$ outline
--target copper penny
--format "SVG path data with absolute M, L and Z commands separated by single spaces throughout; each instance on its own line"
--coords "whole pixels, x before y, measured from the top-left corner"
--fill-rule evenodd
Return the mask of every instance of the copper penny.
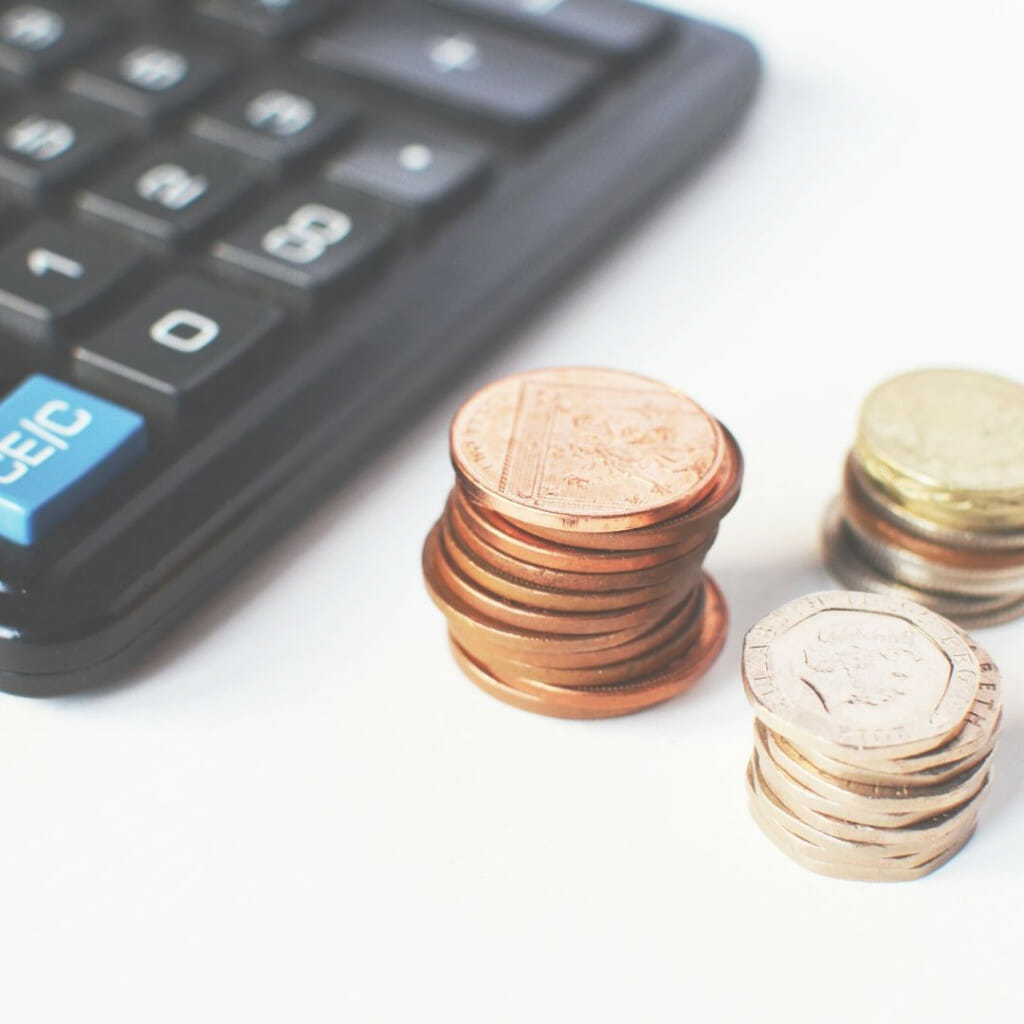
M 540 655 L 546 652 L 561 655 L 574 655 L 601 651 L 637 640 L 650 630 L 649 624 L 613 630 L 607 633 L 583 634 L 559 634 L 515 627 L 480 614 L 478 610 L 465 602 L 447 583 L 448 575 L 440 571 L 445 561 L 433 531 L 424 547 L 422 562 L 425 583 L 430 597 L 445 616 L 451 628 L 462 630 L 486 643 L 499 647 L 519 651 L 533 651 Z
M 736 441 L 724 426 L 717 424 L 725 439 L 725 449 L 719 473 L 710 492 L 699 502 L 682 514 L 650 526 L 632 530 L 608 534 L 571 533 L 566 531 L 534 525 L 528 526 L 531 533 L 552 543 L 571 544 L 621 553 L 628 551 L 662 547 L 668 545 L 692 543 L 692 538 L 704 536 L 713 539 L 719 523 L 735 504 L 740 494 L 744 470 L 742 455 Z
M 589 719 L 611 717 L 640 711 L 676 696 L 690 689 L 706 672 L 721 651 L 727 631 L 727 611 L 723 597 L 712 580 L 707 578 L 707 602 L 698 637 L 687 652 L 657 674 L 636 679 L 631 683 L 600 688 L 574 690 L 534 683 L 527 686 L 512 686 L 497 679 L 482 665 L 473 660 L 453 638 L 452 648 L 457 661 L 467 676 L 484 691 L 512 706 L 555 717 Z
M 475 535 L 488 544 L 513 558 L 539 567 L 568 571 L 579 571 L 584 565 L 587 572 L 616 574 L 650 568 L 655 569 L 689 554 L 706 540 L 702 537 L 690 538 L 653 548 L 622 551 L 583 548 L 575 545 L 552 542 L 526 531 L 511 521 L 484 507 L 477 505 L 469 499 L 461 485 L 457 483 L 452 493 L 453 504 Z
M 522 688 L 534 683 L 573 689 L 597 688 L 622 684 L 657 673 L 686 652 L 693 644 L 701 628 L 703 617 L 704 601 L 700 600 L 691 619 L 662 644 L 643 654 L 593 667 L 550 668 L 503 659 L 481 656 L 470 646 L 461 644 L 480 663 L 486 665 L 495 678 L 510 685 Z
M 460 644 L 469 650 L 482 662 L 507 661 L 529 665 L 539 671 L 554 669 L 582 670 L 644 657 L 665 644 L 676 634 L 686 629 L 693 620 L 696 607 L 702 605 L 704 588 L 702 584 L 658 623 L 648 630 L 639 633 L 624 641 L 619 634 L 609 635 L 604 646 L 598 643 L 599 638 L 587 637 L 591 643 L 587 650 L 579 650 L 577 644 L 551 643 L 547 641 L 563 639 L 541 635 L 539 639 L 529 634 L 519 634 L 516 642 L 508 642 L 507 637 L 497 641 L 491 632 L 483 630 L 475 623 L 470 625 L 451 616 L 447 617 L 450 631 Z
M 540 586 L 591 593 L 602 590 L 619 590 L 655 586 L 683 579 L 693 561 L 700 562 L 704 557 L 708 546 L 702 544 L 698 549 L 658 565 L 615 572 L 603 571 L 588 571 L 595 553 L 572 549 L 577 561 L 567 563 L 578 567 L 573 569 L 548 567 L 522 560 L 493 545 L 478 532 L 460 507 L 453 493 L 449 500 L 445 514 L 451 527 L 463 545 L 488 566 L 515 578 Z
M 445 552 L 441 537 L 441 526 L 437 524 L 428 538 L 427 545 L 437 548 L 436 571 L 441 575 L 450 589 L 481 616 L 526 630 L 566 635 L 603 634 L 633 627 L 648 627 L 650 622 L 667 612 L 673 602 L 670 597 L 649 601 L 622 609 L 588 612 L 556 611 L 530 607 L 513 602 L 480 587 L 460 572 Z
M 463 544 L 457 532 L 452 529 L 450 518 L 446 515 L 441 522 L 441 536 L 444 550 L 454 568 L 468 580 L 497 597 L 531 608 L 571 612 L 595 612 L 621 610 L 668 598 L 690 589 L 701 571 L 699 561 L 692 573 L 689 583 L 682 578 L 667 581 L 651 586 L 622 590 L 604 589 L 593 591 L 565 590 L 524 581 L 492 568 L 481 561 Z
M 451 459 L 471 498 L 518 522 L 564 531 L 598 533 L 634 529 L 675 517 L 701 500 L 713 487 L 724 456 L 725 438 L 716 421 L 691 399 L 657 381 L 621 371 L 580 368 L 538 370 L 505 378 L 482 389 L 457 412 L 451 428 Z

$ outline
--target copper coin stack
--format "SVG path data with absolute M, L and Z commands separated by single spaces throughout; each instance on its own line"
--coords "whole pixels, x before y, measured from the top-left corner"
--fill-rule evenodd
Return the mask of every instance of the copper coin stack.
M 1001 717 L 1000 676 L 988 655 L 953 624 L 921 606 L 893 596 L 850 592 L 832 592 L 804 597 L 776 611 L 750 630 L 744 644 L 743 675 L 747 694 L 757 716 L 754 751 L 747 770 L 748 795 L 755 820 L 776 845 L 807 868 L 830 876 L 871 881 L 911 880 L 942 866 L 966 844 L 975 829 L 980 801 L 986 791 Z
M 835 576 L 847 587 L 906 596 L 969 628 L 990 626 L 1024 615 L 1024 386 L 1003 378 L 967 370 L 922 370 L 888 380 L 870 394 L 863 405 L 856 444 L 846 463 L 842 492 L 826 513 L 823 535 L 826 561 Z
M 458 479 L 442 516 L 427 538 L 422 562 L 428 590 L 448 621 L 452 652 L 463 671 L 478 687 L 513 706 L 562 718 L 602 718 L 638 711 L 684 692 L 702 676 L 720 652 L 726 634 L 727 611 L 721 592 L 701 568 L 723 517 L 739 498 L 743 457 L 727 430 L 686 396 L 656 381 L 619 371 L 599 369 L 549 369 L 512 376 L 485 387 L 464 405 L 451 424 L 451 455 Z

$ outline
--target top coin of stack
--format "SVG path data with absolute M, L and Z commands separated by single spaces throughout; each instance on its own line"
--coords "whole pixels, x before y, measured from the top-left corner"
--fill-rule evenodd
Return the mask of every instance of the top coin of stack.
M 847 462 L 842 495 L 827 512 L 824 535 L 827 562 L 838 579 L 856 589 L 896 593 L 912 599 L 967 627 L 990 625 L 1024 614 L 1024 386 L 996 376 L 963 370 L 926 370 L 900 376 L 882 384 L 864 402 L 856 444 Z
M 771 614 L 750 630 L 744 643 L 743 680 L 757 719 L 754 751 L 746 774 L 752 812 L 764 832 L 784 851 L 810 869 L 833 876 L 865 880 L 903 880 L 921 877 L 945 863 L 967 842 L 976 827 L 978 803 L 986 788 L 1001 715 L 999 673 L 985 652 L 949 622 L 917 604 L 891 596 L 832 591 L 799 599 Z
M 723 597 L 701 568 L 722 519 L 738 499 L 742 475 L 740 450 L 725 428 L 686 396 L 656 381 L 619 371 L 596 369 L 551 369 L 511 376 L 482 389 L 461 408 L 451 426 L 451 455 L 458 479 L 443 515 L 427 539 L 422 562 L 429 592 L 447 618 L 453 651 L 464 672 L 484 690 L 515 706 L 562 717 L 604 717 L 640 710 L 688 689 L 715 659 L 724 641 L 727 615 Z

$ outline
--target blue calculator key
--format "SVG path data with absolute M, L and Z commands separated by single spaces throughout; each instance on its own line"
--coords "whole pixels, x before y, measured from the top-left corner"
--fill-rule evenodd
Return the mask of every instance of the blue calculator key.
M 145 420 L 135 413 L 44 375 L 33 375 L 0 402 L 0 538 L 25 546 L 38 542 L 51 529 L 70 516 L 89 497 L 142 456 L 146 448 Z

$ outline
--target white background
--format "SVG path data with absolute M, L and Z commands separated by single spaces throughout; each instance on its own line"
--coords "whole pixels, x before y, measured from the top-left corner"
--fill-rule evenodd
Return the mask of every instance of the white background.
M 446 649 L 442 620 L 420 587 L 419 547 L 451 484 L 445 433 L 453 400 L 317 514 L 117 690 L 46 703 L 0 698 L 0 1019 L 7 1021 L 385 1021 L 390 1022 L 1020 1020 L 1020 918 L 1024 903 L 1024 625 L 981 633 L 1005 673 L 1007 712 L 995 786 L 975 839 L 953 863 L 925 881 L 888 888 L 824 880 L 789 862 L 764 840 L 747 815 L 743 782 L 751 720 L 736 670 L 743 629 L 782 601 L 829 584 L 815 555 L 819 515 L 836 488 L 861 396 L 885 375 L 926 364 L 972 365 L 1024 377 L 1020 291 L 1024 7 L 1016 1 L 695 0 L 687 8 L 747 29 L 767 55 L 766 86 L 748 127 L 725 153 L 495 360 L 486 377 L 543 364 L 608 363 L 658 376 L 692 393 L 738 434 L 750 467 L 745 492 L 709 561 L 731 600 L 735 627 L 719 665 L 689 697 L 636 717 L 604 723 L 568 723 L 522 714 L 484 697 L 456 672 Z

